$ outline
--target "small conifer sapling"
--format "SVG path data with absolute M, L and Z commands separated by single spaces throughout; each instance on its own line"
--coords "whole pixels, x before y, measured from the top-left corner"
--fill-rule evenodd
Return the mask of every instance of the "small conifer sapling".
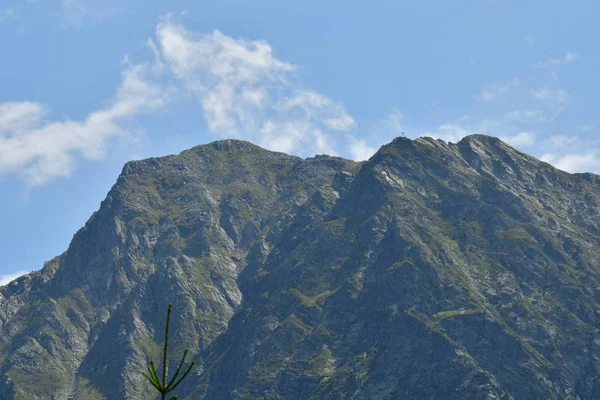
M 161 395 L 161 400 L 167 400 L 167 394 L 176 388 L 189 373 L 195 364 L 195 362 L 191 362 L 181 377 L 178 378 L 188 353 L 188 349 L 185 349 L 184 353 L 175 373 L 171 379 L 167 382 L 167 376 L 168 344 L 170 324 L 170 319 L 172 308 L 172 304 L 169 303 L 166 323 L 164 347 L 163 352 L 163 362 L 162 379 L 160 379 L 156 369 L 154 361 L 152 360 L 147 368 L 148 374 L 144 372 L 142 374 L 158 391 Z M 168 400 L 177 400 L 177 396 L 173 396 Z

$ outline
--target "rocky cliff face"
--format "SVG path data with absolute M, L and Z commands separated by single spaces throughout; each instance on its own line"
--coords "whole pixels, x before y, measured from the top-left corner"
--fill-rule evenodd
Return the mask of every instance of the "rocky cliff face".
M 140 373 L 149 358 L 159 359 L 166 304 L 174 303 L 172 350 L 174 357 L 187 347 L 201 365 L 176 394 L 189 399 L 524 399 L 600 399 L 600 177 L 589 174 L 567 174 L 516 150 L 495 138 L 474 134 L 453 145 L 427 138 L 394 140 L 364 164 L 324 155 L 306 159 L 270 152 L 246 142 L 228 140 L 200 146 L 177 155 L 128 163 L 99 209 L 74 237 L 69 249 L 37 271 L 0 288 L 0 399 L 154 399 Z

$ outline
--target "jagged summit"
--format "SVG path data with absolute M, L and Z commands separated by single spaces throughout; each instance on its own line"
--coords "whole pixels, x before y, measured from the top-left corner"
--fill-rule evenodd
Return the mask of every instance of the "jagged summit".
M 444 157 L 450 157 L 459 156 L 468 161 L 476 158 L 485 159 L 519 160 L 529 166 L 540 165 L 546 167 L 555 168 L 513 147 L 496 137 L 480 134 L 473 134 L 463 137 L 458 143 L 452 143 L 430 137 L 421 137 L 414 139 L 401 136 L 394 139 L 389 143 L 383 146 L 373 157 L 377 157 L 380 152 L 387 153 L 387 148 L 412 149 L 412 156 L 419 157 L 419 152 L 415 146 L 424 145 L 434 146 L 438 151 L 446 153 Z M 269 154 L 277 154 L 301 161 L 300 157 L 292 156 L 279 152 L 270 151 L 248 141 L 236 139 L 224 139 L 205 144 L 196 146 L 177 155 L 150 158 L 145 160 L 134 161 L 127 163 L 123 172 L 127 174 L 131 166 L 140 163 L 145 165 L 149 163 L 155 166 L 163 159 L 179 159 L 191 156 L 208 157 L 212 154 L 234 155 L 243 159 L 254 158 L 258 159 Z M 343 160 L 343 158 L 326 155 L 317 155 L 308 159 L 319 159 L 330 158 Z M 480 159 L 476 164 L 476 168 L 482 163 Z M 456 153 L 456 147 L 460 154 Z
M 429 138 L 398 138 L 383 147 L 368 161 L 360 163 L 324 155 L 306 159 L 270 151 L 240 140 L 220 140 L 173 155 L 128 163 L 98 210 L 74 237 L 67 251 L 46 264 L 43 269 L 0 288 L 0 399 L 148 399 L 151 393 L 138 370 L 160 352 L 165 304 L 174 303 L 172 351 L 188 348 L 201 368 L 176 394 L 183 399 L 356 399 L 436 398 L 451 399 L 600 398 L 600 347 L 596 340 L 600 327 L 600 189 L 597 175 L 564 173 L 489 136 L 472 135 L 455 144 Z

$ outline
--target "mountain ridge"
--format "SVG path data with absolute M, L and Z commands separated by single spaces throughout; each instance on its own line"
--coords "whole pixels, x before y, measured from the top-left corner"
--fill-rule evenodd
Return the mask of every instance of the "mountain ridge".
M 495 137 L 471 135 L 455 144 L 429 138 L 396 138 L 368 160 L 359 163 L 337 157 L 317 156 L 307 159 L 268 151 L 248 142 L 229 139 L 195 147 L 175 155 L 128 162 L 98 210 L 75 235 L 67 251 L 36 271 L 0 288 L 0 397 L 8 399 L 54 399 L 154 398 L 139 373 L 146 360 L 159 352 L 163 304 L 174 303 L 174 352 L 188 346 L 201 367 L 179 390 L 189 398 L 240 399 L 287 399 L 490 398 L 596 398 L 599 362 L 600 292 L 600 189 L 597 175 L 568 174 L 511 147 Z

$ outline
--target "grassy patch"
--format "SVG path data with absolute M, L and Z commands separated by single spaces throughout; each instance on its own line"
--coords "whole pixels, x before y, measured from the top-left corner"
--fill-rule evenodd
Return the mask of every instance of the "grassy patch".
M 326 290 L 316 295 L 312 296 L 306 296 L 301 293 L 295 289 L 289 289 L 289 293 L 300 299 L 303 305 L 307 307 L 316 308 L 321 309 L 318 303 L 321 302 L 331 295 L 338 291 L 339 287 L 334 290 Z
M 477 308 L 476 309 L 464 310 L 454 310 L 442 311 L 434 314 L 433 317 L 438 320 L 441 320 L 454 317 L 468 315 L 475 315 L 482 314 L 485 312 L 481 309 Z
M 396 269 L 401 268 L 405 266 L 412 266 L 413 264 L 411 260 L 409 259 L 403 259 L 403 260 L 395 262 L 387 268 L 387 271 L 392 271 Z

